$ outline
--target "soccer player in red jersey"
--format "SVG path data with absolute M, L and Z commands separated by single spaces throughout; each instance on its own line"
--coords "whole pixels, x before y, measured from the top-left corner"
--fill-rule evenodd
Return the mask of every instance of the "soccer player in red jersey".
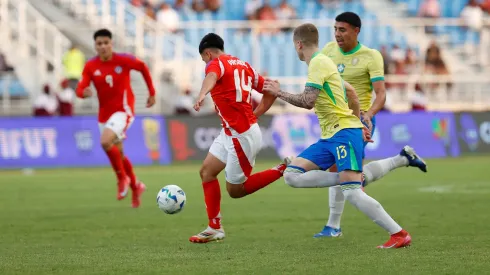
M 155 91 L 149 70 L 145 63 L 131 55 L 112 52 L 112 33 L 106 29 L 101 29 L 94 33 L 95 48 L 98 56 L 91 59 L 85 64 L 81 80 L 78 85 L 76 92 L 77 96 L 81 98 L 91 97 L 94 93 L 89 86 L 91 81 L 96 89 L 99 102 L 99 112 L 98 119 L 101 136 L 100 142 L 107 155 L 116 174 L 118 180 L 117 199 L 121 200 L 125 198 L 130 187 L 132 191 L 132 207 L 137 208 L 140 204 L 140 196 L 146 189 L 145 185 L 136 178 L 130 160 L 124 155 L 122 142 L 125 138 L 125 132 L 131 125 L 134 119 L 134 96 L 130 83 L 130 70 L 136 70 L 142 73 L 150 93 L 147 102 L 147 108 L 152 107 L 155 103 Z
M 262 138 L 260 129 L 257 123 L 257 118 L 267 111 L 275 100 L 274 96 L 265 94 L 256 109 L 252 110 L 251 99 L 251 89 L 262 92 L 264 80 L 249 64 L 233 56 L 224 54 L 224 40 L 213 32 L 203 37 L 199 49 L 202 58 L 206 65 L 206 76 L 203 82 L 198 100 L 194 107 L 198 112 L 206 96 L 210 92 L 215 105 L 216 112 L 220 116 L 223 128 L 219 136 L 214 140 L 200 170 L 200 174 L 204 191 L 204 196 L 209 222 L 207 229 L 198 234 L 191 237 L 190 241 L 196 243 L 205 243 L 222 239 L 226 236 L 221 223 L 220 204 L 221 196 L 219 183 L 217 177 L 220 172 L 225 169 L 226 187 L 231 198 L 240 198 L 253 193 L 279 179 L 286 168 L 285 164 L 251 175 L 257 153 L 261 150 Z

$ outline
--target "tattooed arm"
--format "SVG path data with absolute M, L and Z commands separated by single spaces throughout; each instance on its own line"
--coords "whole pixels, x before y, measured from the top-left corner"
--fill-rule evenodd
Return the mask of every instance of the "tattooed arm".
M 298 107 L 307 109 L 311 109 L 314 107 L 316 99 L 321 91 L 318 89 L 313 87 L 307 86 L 306 85 L 304 92 L 300 94 L 292 94 L 281 91 L 279 91 L 278 96 L 278 97 L 287 102 L 293 105 Z
M 300 108 L 311 109 L 313 108 L 316 100 L 321 90 L 310 86 L 306 86 L 304 92 L 300 94 L 293 94 L 282 91 L 278 82 L 274 81 L 267 81 L 264 85 L 264 91 L 276 96 L 289 103 Z

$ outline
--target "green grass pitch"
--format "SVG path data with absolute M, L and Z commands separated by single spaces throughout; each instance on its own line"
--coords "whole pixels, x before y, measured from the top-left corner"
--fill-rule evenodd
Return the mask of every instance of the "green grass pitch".
M 189 237 L 205 228 L 207 222 L 197 164 L 186 164 L 163 167 L 137 167 L 136 172 L 148 187 L 141 209 L 130 209 L 130 200 L 116 201 L 114 176 L 109 168 L 38 170 L 32 175 L 25 175 L 18 171 L 0 171 L 0 274 L 259 274 L 489 274 L 490 267 L 490 179 L 488 175 L 490 157 L 481 156 L 441 160 L 429 160 L 429 173 L 424 174 L 413 168 L 402 168 L 366 188 L 366 192 L 379 200 L 384 207 L 414 238 L 411 248 L 392 250 L 376 250 L 376 246 L 386 241 L 389 235 L 350 205 L 346 206 L 342 223 L 344 236 L 336 239 L 313 239 L 312 235 L 322 228 L 328 216 L 328 191 L 324 189 L 294 189 L 286 186 L 281 179 L 262 191 L 245 198 L 236 200 L 227 197 L 222 179 L 222 214 L 227 237 L 222 243 L 192 244 L 187 241 Z M 187 192 L 187 203 L 184 211 L 176 215 L 166 215 L 156 207 L 156 193 L 166 184 L 177 184 Z M 271 167 L 275 163 L 259 161 L 255 171 Z

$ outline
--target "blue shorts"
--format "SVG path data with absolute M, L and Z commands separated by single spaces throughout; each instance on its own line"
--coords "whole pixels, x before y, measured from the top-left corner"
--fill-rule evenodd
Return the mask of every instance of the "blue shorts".
M 373 138 L 375 132 L 376 126 L 376 118 L 374 115 L 371 120 L 372 125 L 371 136 Z M 366 158 L 365 157 L 365 147 L 367 146 L 368 142 L 364 142 L 364 147 L 363 145 L 364 151 L 363 149 L 362 159 Z M 368 126 L 364 123 L 365 122 L 361 120 L 363 124 L 367 127 Z
M 299 157 L 306 159 L 316 164 L 322 170 L 327 170 L 336 163 L 339 172 L 346 170 L 362 171 L 362 159 L 364 148 L 364 142 L 361 128 L 349 128 L 347 129 L 343 129 L 338 132 L 332 137 L 328 139 L 321 139 L 316 143 L 311 145 L 298 156 Z

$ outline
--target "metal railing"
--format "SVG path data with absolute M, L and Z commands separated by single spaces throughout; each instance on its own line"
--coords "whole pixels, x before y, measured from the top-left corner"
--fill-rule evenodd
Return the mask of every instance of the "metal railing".
M 53 80 L 58 81 L 62 78 L 63 74 L 62 58 L 63 54 L 70 46 L 70 41 L 55 27 L 43 16 L 25 0 L 0 0 L 0 32 L 2 44 L 0 48 L 9 55 L 9 60 L 15 59 L 18 62 L 13 62 L 18 68 L 18 74 L 20 78 L 32 92 L 33 89 L 40 89 L 41 85 Z M 48 64 L 53 67 L 51 72 L 47 70 Z
M 208 32 L 215 32 L 229 38 L 224 45 L 236 44 L 234 49 L 247 48 L 250 53 L 249 61 L 258 71 L 262 71 L 268 61 L 261 59 L 268 44 L 261 43 L 262 37 L 272 35 L 266 30 L 292 28 L 304 22 L 312 22 L 321 29 L 321 45 L 332 40 L 334 19 L 297 20 L 268 22 L 258 21 L 207 21 L 181 22 L 178 33 L 169 33 L 147 17 L 141 10 L 133 7 L 125 1 L 113 0 L 56 0 L 70 7 L 77 17 L 84 18 L 93 28 L 106 27 L 112 29 L 116 36 L 115 41 L 126 50 L 132 52 L 148 61 L 152 69 L 152 74 L 157 82 L 160 78 L 163 71 L 173 72 L 175 82 L 180 89 L 187 88 L 198 90 L 204 74 L 204 64 L 201 60 L 195 42 L 191 43 L 186 35 L 190 32 L 197 32 L 198 38 Z M 402 84 L 390 89 L 388 95 L 395 111 L 408 110 L 410 99 L 414 92 L 415 84 L 422 84 L 426 96 L 430 99 L 429 108 L 433 110 L 460 109 L 478 110 L 489 109 L 489 82 L 488 77 L 472 74 L 471 76 L 456 74 L 458 64 L 466 64 L 465 60 L 454 58 L 447 64 L 452 75 L 448 76 L 426 76 L 422 71 L 406 76 L 386 76 L 387 82 Z M 380 38 L 387 42 L 392 42 L 394 33 L 398 36 L 403 36 L 409 45 L 419 49 L 419 61 L 424 59 L 429 40 L 425 28 L 429 26 L 463 26 L 460 19 L 423 19 L 419 18 L 398 20 L 382 18 L 375 20 L 364 20 L 360 39 L 365 44 Z M 485 68 L 490 65 L 490 20 L 486 19 L 484 27 L 479 34 L 480 43 L 472 45 L 472 58 L 479 62 L 480 67 Z M 303 91 L 304 77 L 292 76 L 277 77 L 272 74 L 271 78 L 279 79 L 292 91 Z M 27 32 L 19 32 L 27 28 L 26 20 L 21 20 L 24 13 L 19 13 L 19 18 L 13 18 L 11 29 L 16 29 L 15 35 L 23 37 L 23 41 L 27 41 Z M 6 11 L 5 6 L 20 6 L 20 11 L 26 0 L 0 0 L 0 18 L 11 18 L 10 11 Z M 51 56 L 50 60 L 60 60 L 59 42 L 51 47 L 39 46 L 42 51 L 58 48 Z M 298 61 L 296 55 L 284 56 L 288 61 L 286 66 L 306 66 Z M 233 40 L 229 33 L 246 34 L 250 37 L 246 42 Z M 158 91 L 163 94 L 164 100 L 174 98 L 180 91 Z M 379 33 L 375 31 L 388 26 L 397 31 L 389 33 Z M 292 41 L 283 41 L 281 47 L 293 47 Z M 12 32 L 2 31 L 3 37 L 12 36 Z M 19 52 L 26 52 L 25 46 L 20 46 Z M 443 42 L 441 46 L 444 55 L 446 46 Z M 88 113 L 96 111 L 94 106 Z M 428 85 L 433 82 L 440 85 Z M 451 82 L 452 86 L 443 85 Z M 277 110 L 283 110 L 280 105 Z M 42 26 L 42 22 L 35 25 Z M 403 35 L 410 32 L 410 36 Z

